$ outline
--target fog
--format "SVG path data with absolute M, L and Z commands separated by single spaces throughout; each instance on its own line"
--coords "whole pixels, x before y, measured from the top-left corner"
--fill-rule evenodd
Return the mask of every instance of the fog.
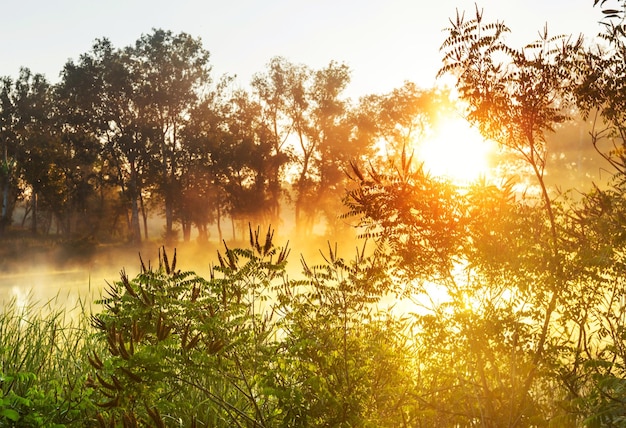
M 147 264 L 151 259 L 158 263 L 158 244 L 146 244 L 139 248 L 133 248 L 125 246 L 96 246 L 83 253 L 70 251 L 65 248 L 54 246 L 34 250 L 24 243 L 24 254 L 5 257 L 0 264 L 2 270 L 0 274 L 0 306 L 14 299 L 20 305 L 30 303 L 44 303 L 52 301 L 70 308 L 81 302 L 89 303 L 98 298 L 106 283 L 116 281 L 119 277 L 120 270 L 124 268 L 129 275 L 134 276 L 140 272 L 140 254 Z
M 126 244 L 105 245 L 85 243 L 78 241 L 67 245 L 44 237 L 29 238 L 23 229 L 15 238 L 3 238 L 3 246 L 0 250 L 0 307 L 15 298 L 19 304 L 53 301 L 69 308 L 81 303 L 91 303 L 98 298 L 108 282 L 118 281 L 121 269 L 125 270 L 131 278 L 140 272 L 140 256 L 146 265 L 158 266 L 159 252 L 163 247 L 163 242 L 157 238 L 153 238 L 137 247 Z M 590 141 L 588 124 L 578 121 L 560 127 L 559 132 L 549 136 L 549 154 L 547 178 L 549 185 L 555 193 L 570 189 L 587 190 L 592 182 L 598 183 L 604 181 L 609 174 L 606 169 L 607 163 L 594 151 Z M 278 248 L 288 244 L 291 250 L 287 270 L 290 278 L 300 277 L 302 269 L 300 259 L 302 255 L 310 266 L 322 262 L 320 251 L 326 251 L 328 243 L 338 244 L 340 256 L 351 260 L 356 248 L 364 243 L 356 237 L 356 229 L 349 223 L 344 224 L 345 235 L 341 236 L 328 236 L 322 227 L 316 227 L 313 234 L 303 237 L 296 236 L 292 221 L 284 220 L 282 226 L 277 228 L 274 243 Z M 195 234 L 188 243 L 181 242 L 165 248 L 171 260 L 175 249 L 177 254 L 177 269 L 192 271 L 203 277 L 208 277 L 212 265 L 217 263 L 217 251 L 225 248 L 213 230 L 207 243 L 199 243 Z M 236 235 L 226 225 L 224 237 L 229 248 L 249 248 L 248 231 L 237 230 Z M 157 237 L 162 229 L 161 219 L 155 217 L 151 233 L 152 237 Z M 17 210 L 15 222 L 19 224 L 21 212 Z M 260 226 L 263 239 L 268 226 Z M 291 218 L 294 212 L 286 210 Z
M 209 277 L 211 266 L 218 264 L 217 251 L 225 249 L 223 244 L 214 239 L 202 244 L 193 239 L 189 243 L 182 242 L 166 247 L 158 239 L 145 242 L 139 247 L 128 245 L 95 245 L 77 249 L 59 244 L 35 245 L 21 237 L 6 247 L 0 260 L 0 308 L 13 299 L 21 306 L 28 303 L 41 304 L 50 303 L 70 309 L 82 304 L 92 305 L 107 285 L 119 279 L 122 269 L 132 278 L 140 273 L 142 259 L 145 266 L 158 267 L 160 251 L 164 248 L 171 263 L 175 250 L 177 262 L 176 268 L 185 271 L 192 271 L 205 278 Z M 338 237 L 328 237 L 317 235 L 297 239 L 293 237 L 275 235 L 273 242 L 276 247 L 288 246 L 291 251 L 286 269 L 290 278 L 300 276 L 302 269 L 300 258 L 304 257 L 310 265 L 321 262 L 320 250 L 327 248 L 328 242 L 338 242 L 341 255 L 348 259 L 353 257 L 357 243 L 354 231 L 350 231 L 350 236 Z M 224 239 L 229 248 L 249 248 L 249 241 L 232 239 Z M 261 228 L 261 235 L 264 240 L 266 229 Z

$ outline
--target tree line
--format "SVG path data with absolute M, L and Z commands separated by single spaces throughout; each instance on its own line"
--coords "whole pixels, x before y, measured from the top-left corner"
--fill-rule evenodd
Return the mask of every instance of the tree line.
M 338 227 L 336 215 L 346 183 L 345 166 L 352 160 L 376 159 L 378 141 L 386 139 L 391 156 L 417 134 L 424 132 L 433 117 L 433 103 L 445 103 L 445 95 L 434 90 L 422 90 L 410 82 L 387 94 L 369 95 L 354 103 L 343 94 L 351 79 L 348 66 L 334 61 L 318 70 L 277 57 L 271 59 L 265 70 L 254 75 L 248 89 L 236 88 L 233 76 L 212 77 L 209 53 L 200 40 L 187 34 L 156 29 L 140 37 L 132 47 L 116 48 L 106 39 L 96 40 L 91 50 L 64 65 L 58 84 L 50 84 L 45 77 L 24 67 L 16 78 L 4 77 L 0 80 L 0 147 L 2 151 L 0 177 L 1 194 L 0 236 L 13 221 L 41 235 L 53 231 L 65 238 L 113 239 L 137 243 L 149 238 L 148 218 L 160 215 L 164 220 L 164 236 L 169 243 L 177 237 L 179 228 L 185 241 L 189 240 L 194 227 L 200 240 L 208 240 L 209 226 L 216 225 L 221 239 L 224 219 L 230 219 L 233 227 L 251 222 L 278 224 L 287 206 L 293 210 L 297 232 L 309 232 L 316 223 L 324 220 L 330 229 Z M 16 206 L 24 207 L 20 218 L 16 218 Z

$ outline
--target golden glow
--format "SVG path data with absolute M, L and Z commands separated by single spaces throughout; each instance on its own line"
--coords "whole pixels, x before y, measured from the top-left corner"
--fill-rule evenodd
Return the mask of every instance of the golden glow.
M 477 129 L 470 126 L 468 122 L 461 117 L 449 117 L 440 121 L 430 137 L 428 137 L 417 147 L 416 154 L 417 159 L 424 163 L 424 167 L 431 175 L 448 178 L 456 184 L 466 184 L 477 179 L 482 176 L 489 177 L 490 164 L 489 159 L 495 148 L 495 144 L 485 140 Z

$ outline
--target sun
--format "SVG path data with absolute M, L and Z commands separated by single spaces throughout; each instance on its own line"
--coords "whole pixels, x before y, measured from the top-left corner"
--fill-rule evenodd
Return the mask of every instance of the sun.
M 416 148 L 416 156 L 424 165 L 424 169 L 434 176 L 447 178 L 456 184 L 467 184 L 483 176 L 489 178 L 492 167 L 490 161 L 491 155 L 495 153 L 496 147 L 494 142 L 485 140 L 478 130 L 470 125 L 465 119 L 459 116 L 448 116 L 440 121 L 430 136 L 424 139 Z

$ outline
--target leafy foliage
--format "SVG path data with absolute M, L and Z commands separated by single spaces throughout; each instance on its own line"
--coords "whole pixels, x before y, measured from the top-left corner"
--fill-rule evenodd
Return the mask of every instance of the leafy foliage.
M 188 426 L 198 419 L 213 426 L 243 425 L 266 416 L 268 402 L 258 398 L 254 385 L 262 355 L 266 350 L 269 338 L 268 319 L 257 312 L 265 299 L 261 294 L 284 264 L 286 252 L 276 253 L 268 235 L 268 246 L 259 246 L 254 250 L 226 250 L 209 281 L 187 272 L 176 271 L 176 254 L 170 264 L 164 251 L 161 256 L 158 269 L 144 268 L 142 273 L 132 281 L 123 273 L 120 281 L 109 286 L 109 296 L 102 300 L 106 310 L 94 318 L 94 324 L 100 331 L 101 340 L 108 343 L 109 359 L 95 354 L 89 358 L 96 371 L 93 382 L 102 396 L 99 406 L 107 410 L 99 419 L 126 420 L 164 425 L 166 419 L 181 420 Z M 279 258 L 274 262 L 269 260 L 275 255 Z
M 372 167 L 366 176 L 356 164 L 352 164 L 353 179 L 360 185 L 348 193 L 345 199 L 345 203 L 349 211 L 344 217 L 359 216 L 360 221 L 359 226 L 364 228 L 363 238 L 374 238 L 381 249 L 380 256 L 387 256 L 380 261 L 381 265 L 392 266 L 391 275 L 409 280 L 437 281 L 449 277 L 462 243 L 462 208 L 459 202 L 460 196 L 446 183 L 428 176 L 421 167 L 413 170 L 412 157 L 403 152 L 400 163 L 391 174 L 382 174 Z
M 380 288 L 372 260 L 359 251 L 353 261 L 349 262 L 338 256 L 337 248 L 329 247 L 323 265 L 309 266 L 303 261 L 305 279 L 288 283 L 278 295 L 277 313 L 281 315 L 279 326 L 284 337 L 276 362 L 281 369 L 271 373 L 267 380 L 286 412 L 285 426 L 396 426 L 403 422 L 411 402 L 408 392 L 412 389 L 411 362 L 409 356 L 407 339 L 402 333 L 404 322 L 376 309 L 375 305 L 380 299 Z
M 288 250 L 274 247 L 269 229 L 262 243 L 259 232 L 250 230 L 251 247 L 245 250 L 226 247 L 208 280 L 177 270 L 175 257 L 170 264 L 164 251 L 157 269 L 144 268 L 141 274 L 131 281 L 122 271 L 121 280 L 109 286 L 108 295 L 100 301 L 106 309 L 92 319 L 100 340 L 107 348 L 107 356 L 94 352 L 87 357 L 94 370 L 89 383 L 97 392 L 96 405 L 102 409 L 97 417 L 101 424 L 151 424 L 164 427 L 172 420 L 187 426 L 336 426 L 373 424 L 377 426 L 395 426 L 404 420 L 412 385 L 406 338 L 400 333 L 405 323 L 377 310 L 374 305 L 380 296 L 371 259 L 360 252 L 353 262 L 346 262 L 330 247 L 324 264 L 310 267 L 304 263 L 306 280 L 287 281 L 284 273 Z

